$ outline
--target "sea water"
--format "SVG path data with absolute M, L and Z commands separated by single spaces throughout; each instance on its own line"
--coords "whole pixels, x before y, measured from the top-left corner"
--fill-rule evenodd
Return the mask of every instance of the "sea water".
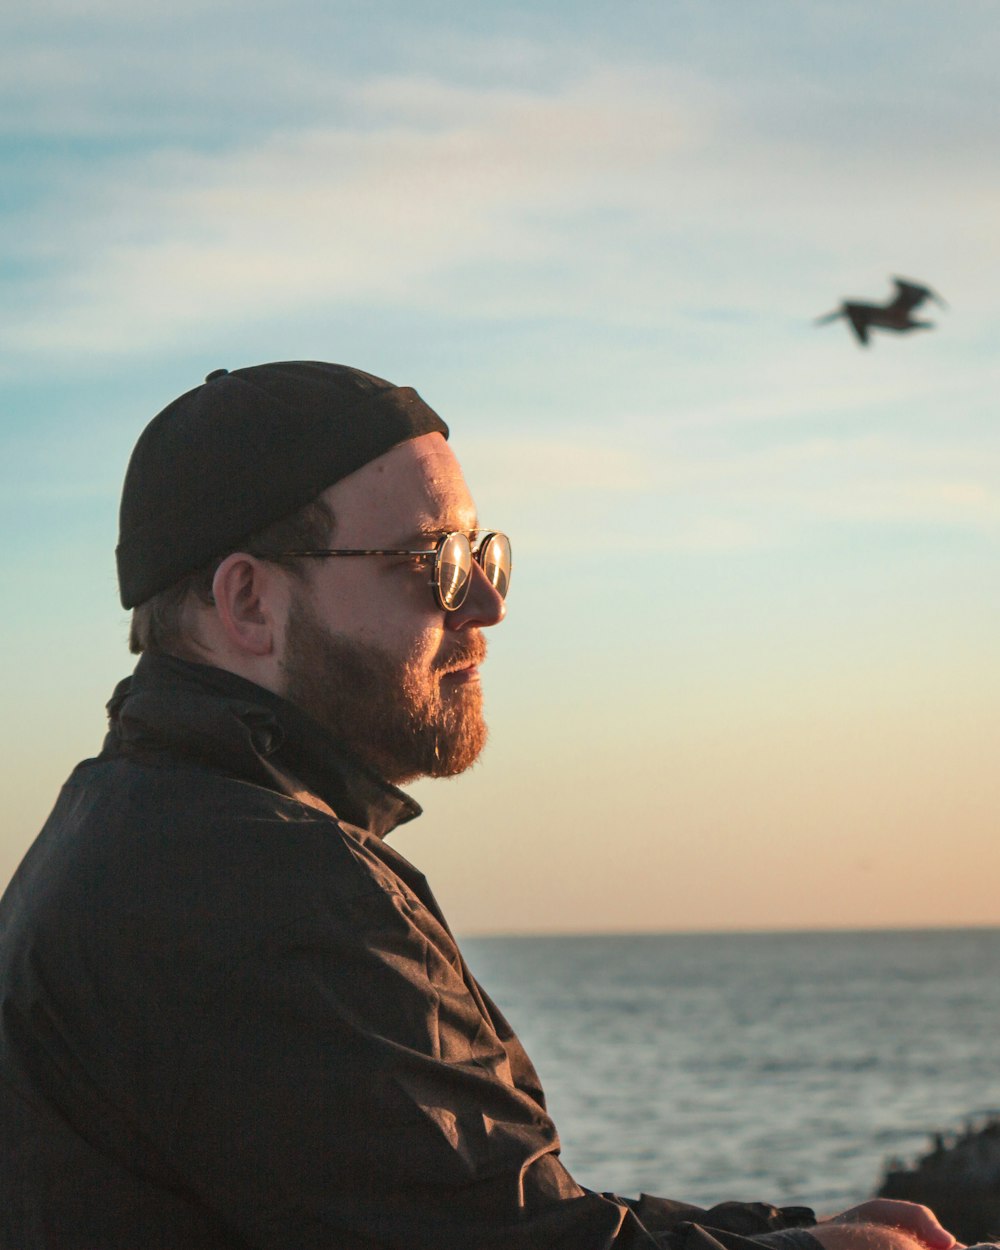
M 630 1195 L 645 1191 L 705 1205 L 728 1199 L 810 1205 L 827 1214 L 871 1196 L 888 1156 L 911 1158 L 928 1147 L 928 1135 L 1000 1108 L 1000 929 L 953 931 L 476 938 L 461 944 L 473 971 L 516 1029 L 538 1069 L 563 1145 L 563 1160 L 581 1185 Z

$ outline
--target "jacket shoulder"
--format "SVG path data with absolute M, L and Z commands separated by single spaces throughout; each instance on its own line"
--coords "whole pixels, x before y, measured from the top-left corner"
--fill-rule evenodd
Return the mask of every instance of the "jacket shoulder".
M 50 816 L 7 889 L 0 916 L 8 935 L 17 928 L 94 948 L 97 959 L 123 943 L 147 952 L 185 949 L 223 960 L 255 945 L 267 931 L 311 919 L 334 925 L 347 923 L 377 895 L 395 892 L 394 875 L 364 846 L 368 835 L 331 815 L 265 787 L 205 769 L 183 765 L 153 767 L 120 759 L 82 764 L 67 781 Z

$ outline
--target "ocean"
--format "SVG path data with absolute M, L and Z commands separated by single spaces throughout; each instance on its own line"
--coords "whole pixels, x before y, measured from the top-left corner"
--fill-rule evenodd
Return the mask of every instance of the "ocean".
M 929 1147 L 928 1135 L 1000 1108 L 1000 929 L 949 931 L 470 938 L 461 943 L 471 969 L 517 1030 L 541 1077 L 563 1144 L 563 1160 L 581 1185 L 631 1195 L 644 1191 L 705 1205 L 728 1199 L 809 1205 L 828 1214 L 871 1196 L 888 1156 L 911 1159 Z

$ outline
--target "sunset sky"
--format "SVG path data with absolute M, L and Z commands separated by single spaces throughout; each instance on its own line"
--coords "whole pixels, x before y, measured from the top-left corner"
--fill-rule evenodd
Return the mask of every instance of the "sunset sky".
M 481 764 L 460 780 L 416 785 L 427 816 L 394 840 L 427 874 L 459 933 L 1000 924 L 1000 410 L 1000 30 L 995 2 L 665 0 L 384 3 L 7 0 L 0 15 L 0 453 L 4 614 L 0 881 L 10 876 L 75 761 L 98 752 L 110 689 L 131 667 L 113 563 L 120 481 L 133 443 L 149 418 L 211 370 L 285 359 L 333 359 L 415 387 L 445 419 L 486 523 L 511 533 L 516 561 L 507 622 L 494 632 L 484 677 L 492 734 Z M 813 324 L 846 297 L 886 299 L 895 273 L 931 284 L 949 304 L 926 309 L 937 329 L 856 345 L 845 323 Z

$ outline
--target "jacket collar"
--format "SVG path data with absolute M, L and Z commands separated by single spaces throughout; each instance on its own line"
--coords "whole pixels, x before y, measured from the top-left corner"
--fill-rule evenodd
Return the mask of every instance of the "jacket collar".
M 288 772 L 342 819 L 381 837 L 422 813 L 417 803 L 351 754 L 303 711 L 279 696 L 228 671 L 167 656 L 143 654 L 132 676 L 120 682 L 107 706 L 110 726 L 104 753 L 121 754 L 151 762 L 180 758 L 291 794 L 295 788 L 282 786 L 276 775 Z

